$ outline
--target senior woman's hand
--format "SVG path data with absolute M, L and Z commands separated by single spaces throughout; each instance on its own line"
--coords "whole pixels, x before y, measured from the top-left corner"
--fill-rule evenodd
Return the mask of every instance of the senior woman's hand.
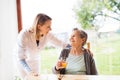
M 58 61 L 55 67 L 57 71 L 58 70 L 64 68 L 65 68 L 67 63 L 66 62 L 62 60 L 58 60 Z

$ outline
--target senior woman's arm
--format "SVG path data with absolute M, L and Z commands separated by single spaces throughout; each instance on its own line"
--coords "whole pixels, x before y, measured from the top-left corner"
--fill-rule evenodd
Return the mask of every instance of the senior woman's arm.
M 98 72 L 96 66 L 95 61 L 93 57 L 91 57 L 91 74 L 94 75 L 98 75 Z
M 96 66 L 95 61 L 93 56 L 88 53 L 86 53 L 90 55 L 87 56 L 90 58 L 87 59 L 89 63 L 90 75 L 98 75 L 98 72 Z
M 55 74 L 60 74 L 60 70 L 57 70 L 55 65 L 52 69 L 52 72 Z
M 66 48 L 62 50 L 60 55 L 59 58 L 60 60 L 62 58 L 66 60 L 67 56 L 68 57 L 70 50 L 70 48 Z M 52 69 L 52 72 L 55 74 L 65 74 L 65 68 L 57 69 L 55 65 Z M 71 47 L 70 44 L 69 47 Z

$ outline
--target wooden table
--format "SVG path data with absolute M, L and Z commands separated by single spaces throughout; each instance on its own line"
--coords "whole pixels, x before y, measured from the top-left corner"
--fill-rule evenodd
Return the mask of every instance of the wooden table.
M 90 75 L 62 75 L 62 79 L 60 80 L 120 80 L 120 76 L 118 75 L 96 75 L 98 76 L 92 75 L 94 76 Z M 39 79 L 34 79 L 37 80 L 58 80 L 58 76 L 60 75 L 48 74 L 43 74 L 39 76 Z M 25 79 L 28 80 L 35 80 L 33 79 Z

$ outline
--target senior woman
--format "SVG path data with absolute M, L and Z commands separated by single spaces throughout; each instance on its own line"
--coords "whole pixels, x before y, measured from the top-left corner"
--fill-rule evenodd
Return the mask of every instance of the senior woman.
M 77 29 L 79 28 L 74 28 L 71 36 L 70 39 L 71 48 L 67 48 L 62 50 L 60 55 L 59 59 L 64 59 L 67 64 L 68 65 L 64 68 L 63 66 L 62 68 L 62 62 L 64 61 L 58 60 L 58 61 L 53 69 L 52 68 L 53 73 L 58 74 L 67 74 L 82 75 L 97 75 L 98 73 L 96 67 L 95 62 L 92 55 L 88 53 L 88 51 L 83 47 L 86 43 L 87 39 L 87 33 L 85 31 L 81 30 Z

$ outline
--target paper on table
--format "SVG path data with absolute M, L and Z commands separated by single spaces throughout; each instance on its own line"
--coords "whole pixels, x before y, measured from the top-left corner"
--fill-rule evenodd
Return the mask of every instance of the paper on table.
M 30 76 L 26 76 L 24 80 L 40 80 L 40 76 L 34 76 L 28 75 Z

